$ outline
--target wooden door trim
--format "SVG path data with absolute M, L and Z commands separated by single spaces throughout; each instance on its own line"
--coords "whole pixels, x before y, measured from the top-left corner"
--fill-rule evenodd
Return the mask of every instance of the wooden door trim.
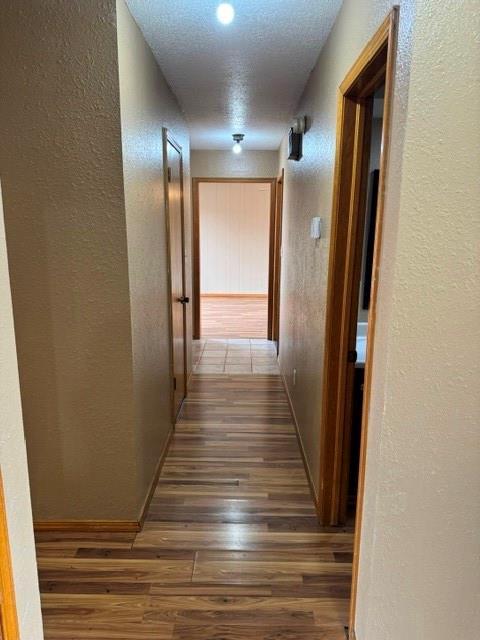
M 354 558 L 352 570 L 352 586 L 350 606 L 350 627 L 355 638 L 355 622 L 359 566 L 359 558 L 365 487 L 366 457 L 368 430 L 368 421 L 372 382 L 374 343 L 377 309 L 377 301 L 379 281 L 385 201 L 386 180 L 389 156 L 394 83 L 398 33 L 399 7 L 394 6 L 383 25 L 383 38 L 387 47 L 387 56 L 385 72 L 385 89 L 380 164 L 374 251 L 373 259 L 370 303 L 365 371 L 363 409 L 362 413 L 362 433 L 360 455 L 354 547 Z
M 182 265 L 182 295 L 186 294 L 185 244 L 184 196 L 183 173 L 183 154 L 181 145 L 177 143 L 175 139 L 166 127 L 162 127 L 163 165 L 164 197 L 167 261 L 167 284 L 169 319 L 170 351 L 170 386 L 172 423 L 175 424 L 178 413 L 175 406 L 175 397 L 174 380 L 175 376 L 174 365 L 173 340 L 173 310 L 172 306 L 171 261 L 170 227 L 169 206 L 169 184 L 168 161 L 168 143 L 179 153 L 180 193 L 181 225 Z M 184 399 L 187 395 L 188 372 L 187 369 L 187 332 L 186 313 L 184 310 L 183 317 L 184 349 Z
M 278 343 L 279 337 L 280 292 L 281 264 L 282 231 L 283 213 L 284 179 L 284 171 L 283 167 L 281 173 L 276 180 L 275 207 L 275 225 L 274 240 L 273 263 L 273 288 L 272 303 L 273 307 L 272 328 L 272 339 Z M 277 354 L 278 352 L 278 344 L 277 346 Z
M 268 301 L 267 324 L 267 339 L 273 340 L 274 299 L 274 289 L 275 283 L 274 278 L 274 274 L 276 255 L 275 239 L 276 221 L 276 178 L 270 181 L 271 188 L 270 191 L 270 220 L 269 243 L 269 255 L 268 278 Z
M 19 640 L 19 631 L 14 586 L 13 575 L 9 542 L 6 509 L 2 478 L 0 473 L 0 626 L 0 636 L 6 640 Z
M 273 311 L 272 303 L 273 289 L 273 269 L 272 246 L 272 228 L 274 228 L 275 207 L 276 195 L 275 197 L 276 178 L 261 178 L 257 177 L 251 178 L 216 178 L 194 177 L 192 181 L 192 265 L 193 271 L 192 275 L 193 333 L 193 339 L 200 339 L 201 335 L 200 292 L 200 244 L 199 203 L 199 184 L 204 183 L 261 183 L 270 185 L 270 214 L 269 259 L 268 315 L 267 328 L 267 335 L 271 340 Z
M 359 210 L 361 177 L 358 172 L 366 146 L 360 138 L 368 106 L 367 98 L 383 80 L 385 89 L 379 184 L 367 343 L 357 499 L 357 505 L 350 614 L 350 634 L 354 638 L 354 632 L 365 477 L 369 411 L 371 388 L 378 287 L 385 194 L 385 184 L 389 147 L 394 75 L 399 9 L 394 7 L 359 56 L 341 84 L 338 93 L 336 156 L 335 162 L 327 303 L 324 366 L 318 513 L 323 524 L 337 524 L 338 519 L 344 432 L 345 426 L 342 420 L 345 403 L 345 375 L 352 301 L 347 298 L 351 294 L 358 263 L 355 259 L 359 228 L 354 219 Z

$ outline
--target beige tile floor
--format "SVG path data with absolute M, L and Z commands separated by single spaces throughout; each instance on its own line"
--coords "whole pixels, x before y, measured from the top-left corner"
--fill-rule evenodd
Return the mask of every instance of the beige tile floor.
M 278 375 L 279 371 L 276 352 L 274 343 L 265 339 L 231 338 L 208 338 L 194 341 L 193 348 L 194 374 L 267 374 Z

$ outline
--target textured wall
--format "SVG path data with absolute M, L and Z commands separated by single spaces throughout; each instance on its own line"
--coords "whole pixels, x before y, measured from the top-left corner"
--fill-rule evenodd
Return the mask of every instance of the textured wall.
M 418 2 L 415 22 L 406 134 L 402 165 L 391 164 L 390 183 L 400 182 L 399 209 L 389 194 L 386 206 L 386 219 L 398 219 L 395 245 L 390 224 L 387 228 L 381 269 L 388 269 L 380 283 L 378 328 L 375 345 L 373 389 L 370 419 L 357 623 L 357 640 L 447 640 L 470 637 L 480 627 L 479 592 L 480 510 L 478 495 L 480 480 L 480 374 L 480 312 L 478 251 L 480 242 L 480 158 L 480 88 L 478 82 L 478 38 L 480 19 L 477 0 L 450 0 L 442 3 Z
M 474 255 L 478 252 L 479 88 L 475 82 L 477 57 L 473 37 L 479 30 L 475 1 L 443 3 L 425 2 L 418 5 L 419 16 L 415 23 L 413 1 L 402 2 L 383 236 L 367 458 L 367 471 L 356 630 L 358 640 L 445 640 L 469 636 L 478 625 L 478 530 L 480 526 L 478 503 L 478 386 L 479 341 L 478 270 Z M 298 114 L 309 114 L 313 126 L 305 136 L 304 160 L 285 163 L 285 142 L 279 154 L 286 168 L 281 331 L 281 362 L 300 423 L 301 433 L 315 480 L 318 474 L 324 324 L 336 125 L 336 89 L 353 61 L 388 11 L 391 2 L 346 0 L 302 98 Z M 318 213 L 325 219 L 325 237 L 317 245 L 308 239 L 308 219 Z M 294 388 L 291 374 L 293 366 L 298 368 L 297 384 Z M 412 30 L 415 24 L 415 45 L 412 50 Z
M 131 307 L 137 456 L 139 479 L 139 496 L 144 498 L 171 425 L 169 333 L 167 295 L 167 265 L 163 178 L 162 126 L 166 126 L 182 148 L 184 165 L 184 182 L 186 238 L 187 295 L 191 297 L 191 266 L 189 148 L 189 134 L 179 107 L 139 29 L 130 14 L 124 0 L 118 0 L 117 9 L 120 94 L 129 269 Z M 189 311 L 188 324 L 189 341 L 191 334 L 191 307 L 186 307 Z
M 270 215 L 271 188 L 269 184 L 261 183 L 220 183 L 208 182 L 199 184 L 201 284 L 201 293 L 251 293 L 268 295 Z
M 9 279 L 1 193 L 0 188 L 0 381 L 0 469 L 4 489 L 17 611 L 21 638 L 27 640 L 42 640 L 43 636 L 32 521 L 26 451 L 23 429 L 18 372 Z
M 308 115 L 310 128 L 304 137 L 304 150 L 301 162 L 287 161 L 287 141 L 285 137 L 280 150 L 280 167 L 285 167 L 282 280 L 282 299 L 280 323 L 280 363 L 293 401 L 303 443 L 314 483 L 318 486 L 320 449 L 320 432 L 326 296 L 335 149 L 338 86 L 365 45 L 384 19 L 394 2 L 376 0 L 360 3 L 356 0 L 345 0 L 333 29 L 321 53 L 298 106 L 297 115 Z M 412 0 L 407 0 L 401 3 L 402 13 L 398 54 L 399 64 L 395 89 L 395 108 L 392 131 L 392 175 L 397 175 L 401 165 L 402 144 L 406 102 L 408 97 L 409 35 L 412 19 Z M 309 238 L 310 219 L 318 214 L 323 220 L 323 237 L 319 242 Z M 297 370 L 295 387 L 293 381 L 293 368 Z
M 192 150 L 191 157 L 192 177 L 276 177 L 278 169 L 278 155 L 276 151 L 251 151 L 243 150 L 241 154 L 235 154 L 230 150 L 225 151 L 211 150 Z
M 134 486 L 132 364 L 126 232 L 123 191 L 116 36 L 114 0 L 51 0 L 33 3 L 29 0 L 11 0 L 0 4 L 0 85 L 3 98 L 0 102 L 0 169 L 4 192 L 5 216 L 23 408 L 35 519 L 102 518 L 130 518 L 137 513 L 137 498 Z

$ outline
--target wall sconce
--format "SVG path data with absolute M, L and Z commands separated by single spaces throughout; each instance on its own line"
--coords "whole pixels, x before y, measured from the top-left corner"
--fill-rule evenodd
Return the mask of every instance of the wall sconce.
M 288 150 L 289 152 L 288 159 L 299 161 L 303 155 L 303 135 L 306 130 L 306 116 L 294 118 L 289 134 L 289 146 Z

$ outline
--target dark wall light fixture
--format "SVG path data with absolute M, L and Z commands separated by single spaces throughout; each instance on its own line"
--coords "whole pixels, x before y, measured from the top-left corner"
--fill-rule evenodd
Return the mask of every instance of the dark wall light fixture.
M 289 152 L 288 159 L 299 161 L 303 155 L 303 135 L 306 130 L 306 116 L 303 117 L 295 118 L 289 133 L 289 145 L 288 150 Z

